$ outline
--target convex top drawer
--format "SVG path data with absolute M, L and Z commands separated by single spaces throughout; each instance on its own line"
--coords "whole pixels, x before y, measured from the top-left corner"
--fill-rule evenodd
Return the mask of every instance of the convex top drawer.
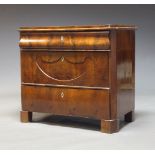
M 21 32 L 20 41 L 19 45 L 20 45 L 21 48 L 29 48 L 42 49 L 46 48 L 51 49 L 78 50 L 107 50 L 110 48 L 109 31 L 98 31 L 96 32 L 43 32 L 45 33 L 39 32 Z

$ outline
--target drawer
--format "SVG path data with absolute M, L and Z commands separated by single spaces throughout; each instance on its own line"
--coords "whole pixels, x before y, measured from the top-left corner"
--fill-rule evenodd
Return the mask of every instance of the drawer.
M 101 119 L 102 118 L 108 119 L 109 117 L 109 90 L 100 90 L 82 89 L 78 89 L 58 88 L 51 87 L 35 86 L 22 86 L 22 108 L 24 111 L 41 112 L 45 112 L 54 114 L 59 115 L 68 115 L 85 117 Z
M 44 48 L 57 49 L 61 49 L 79 50 L 105 50 L 110 48 L 109 33 L 108 31 L 101 31 L 99 32 L 65 32 L 41 33 L 21 33 L 20 42 L 19 44 L 21 48 L 39 48 L 37 49 Z
M 63 51 L 49 52 L 45 51 L 39 52 L 34 52 L 24 51 L 22 52 L 21 53 L 21 64 L 22 82 L 24 83 L 47 84 L 71 86 L 78 86 L 99 87 L 109 87 L 109 54 L 106 50 L 106 52 L 101 51 L 91 52 L 61 52 Z

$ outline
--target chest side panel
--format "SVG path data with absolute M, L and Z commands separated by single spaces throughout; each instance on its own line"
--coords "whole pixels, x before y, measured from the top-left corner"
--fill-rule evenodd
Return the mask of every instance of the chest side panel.
M 135 91 L 135 31 L 133 30 L 123 31 L 123 30 L 121 31 L 117 31 L 117 92 L 118 96 L 117 97 L 118 107 L 118 111 L 119 115 L 122 115 L 126 113 L 134 110 Z

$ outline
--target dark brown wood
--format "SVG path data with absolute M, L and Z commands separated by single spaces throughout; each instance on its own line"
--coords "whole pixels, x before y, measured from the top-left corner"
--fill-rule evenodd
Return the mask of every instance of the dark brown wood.
M 124 117 L 126 122 L 133 122 L 135 118 L 134 115 L 134 111 L 131 111 L 127 113 L 127 115 L 126 113 Z
M 103 119 L 105 120 L 101 120 L 101 132 L 108 133 L 114 133 L 119 131 L 119 120 L 107 120 Z
M 21 122 L 26 123 L 27 122 L 31 122 L 32 120 L 32 112 L 28 111 L 22 111 L 21 110 L 20 115 Z
M 135 27 L 126 25 L 103 25 L 99 26 L 80 26 L 58 27 L 24 27 L 20 28 L 21 67 L 22 103 L 22 110 L 28 113 L 22 113 L 27 120 L 29 120 L 31 112 L 45 112 L 57 115 L 77 116 L 101 120 L 101 132 L 111 133 L 119 131 L 119 122 L 120 118 L 125 117 L 125 121 L 130 122 L 133 120 L 134 108 L 135 80 Z

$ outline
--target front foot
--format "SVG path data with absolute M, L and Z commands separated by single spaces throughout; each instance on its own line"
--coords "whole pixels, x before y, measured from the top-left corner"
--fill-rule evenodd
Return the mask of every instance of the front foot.
M 27 122 L 31 122 L 32 120 L 32 112 L 25 111 L 21 111 L 20 114 L 20 116 L 21 122 L 26 123 Z
M 114 133 L 119 131 L 119 120 L 115 119 L 116 120 L 103 120 L 102 118 L 101 123 L 101 132 L 108 133 Z

